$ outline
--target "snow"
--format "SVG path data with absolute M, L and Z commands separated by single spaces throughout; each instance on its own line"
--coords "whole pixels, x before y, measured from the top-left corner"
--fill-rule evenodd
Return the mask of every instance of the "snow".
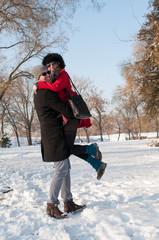
M 159 240 L 159 189 L 158 185 L 159 181 L 159 148 L 151 147 L 147 145 L 150 140 L 135 141 L 111 141 L 98 142 L 100 148 L 103 154 L 103 161 L 107 162 L 108 164 L 105 174 L 100 181 L 97 180 L 95 171 L 85 162 L 73 156 L 70 157 L 72 166 L 71 172 L 72 182 L 72 191 L 75 202 L 82 204 L 86 204 L 87 208 L 80 213 L 68 215 L 68 219 L 61 220 L 57 220 L 46 215 L 46 206 L 48 198 L 48 192 L 53 174 L 53 167 L 52 163 L 44 163 L 41 159 L 40 146 L 27 146 L 17 147 L 13 146 L 7 149 L 0 149 L 0 239 L 3 240 L 107 240 Z M 61 199 L 60 209 L 63 210 L 63 203 Z

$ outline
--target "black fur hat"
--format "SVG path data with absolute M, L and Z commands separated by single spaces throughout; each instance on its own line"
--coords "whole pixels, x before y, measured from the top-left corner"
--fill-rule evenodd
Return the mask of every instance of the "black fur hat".
M 60 68 L 65 68 L 65 63 L 62 57 L 62 56 L 57 53 L 50 53 L 48 54 L 47 54 L 44 58 L 42 62 L 43 65 L 45 66 L 50 63 L 53 62 L 53 61 L 61 63 L 60 64 Z

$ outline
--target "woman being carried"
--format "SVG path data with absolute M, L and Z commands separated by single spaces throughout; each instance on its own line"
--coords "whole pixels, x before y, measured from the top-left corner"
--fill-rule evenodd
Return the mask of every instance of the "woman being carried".
M 90 119 L 67 119 L 63 117 L 64 123 L 64 131 L 67 144 L 68 145 L 70 150 L 70 154 L 72 154 L 80 158 L 81 158 L 87 162 L 96 170 L 97 174 L 97 179 L 99 180 L 103 175 L 105 171 L 107 164 L 101 161 L 102 159 L 102 155 L 97 144 L 95 143 L 88 145 L 75 145 L 74 142 L 76 137 L 77 129 L 78 128 L 84 127 L 88 128 L 92 125 Z M 68 74 L 65 70 L 65 64 L 63 59 L 62 56 L 56 53 L 52 53 L 45 56 L 42 63 L 45 66 L 47 66 L 52 75 L 52 79 L 51 82 L 46 82 L 40 81 L 34 85 L 33 89 L 36 94 L 36 89 L 49 89 L 58 93 L 58 95 L 63 101 L 68 103 L 68 99 L 64 89 L 67 89 L 72 95 L 76 95 L 76 92 L 73 91 L 71 86 L 70 79 Z

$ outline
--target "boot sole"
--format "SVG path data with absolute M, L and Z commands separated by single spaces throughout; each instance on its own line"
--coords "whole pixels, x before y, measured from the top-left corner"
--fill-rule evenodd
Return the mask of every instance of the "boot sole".
M 67 214 L 62 214 L 61 216 L 63 217 L 58 217 L 55 215 L 51 215 L 49 211 L 46 211 L 47 215 L 51 217 L 52 218 L 59 219 L 63 219 L 68 218 Z
M 101 167 L 103 168 L 99 171 L 101 171 L 100 176 L 99 175 L 98 177 L 99 173 L 97 175 L 97 179 L 100 180 L 105 172 L 106 166 L 107 168 L 107 163 L 103 164 Z
M 58 219 L 61 220 L 59 219 L 64 219 L 68 218 L 67 214 L 66 216 L 61 218 L 62 217 L 51 216 L 53 215 L 48 214 L 48 216 L 52 218 Z
M 97 159 L 100 161 L 102 161 L 102 154 L 99 149 L 99 147 L 97 143 L 94 143 L 95 147 L 96 145 L 97 153 L 95 157 Z

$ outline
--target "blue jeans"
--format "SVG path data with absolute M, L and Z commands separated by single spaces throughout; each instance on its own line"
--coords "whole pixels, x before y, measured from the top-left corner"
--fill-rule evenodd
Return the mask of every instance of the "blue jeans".
M 54 162 L 54 166 L 55 170 L 53 178 L 51 183 L 50 190 L 49 203 L 58 204 L 59 204 L 59 202 L 58 198 L 60 190 L 61 190 L 61 196 L 64 202 L 67 202 L 71 200 L 72 198 L 71 187 L 70 172 L 71 166 L 69 158 L 66 159 L 62 161 Z

